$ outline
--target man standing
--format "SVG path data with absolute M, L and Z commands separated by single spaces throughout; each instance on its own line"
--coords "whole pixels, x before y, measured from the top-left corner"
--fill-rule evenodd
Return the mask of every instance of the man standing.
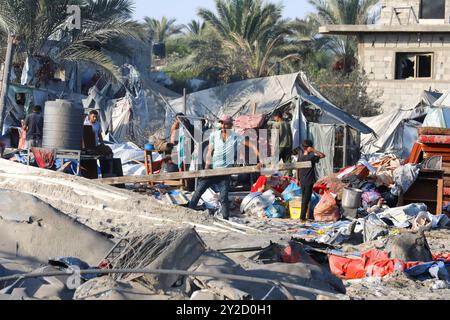
M 270 121 L 269 124 L 273 130 L 278 130 L 279 140 L 279 160 L 283 160 L 284 163 L 289 163 L 291 160 L 293 144 L 292 130 L 290 124 L 283 119 L 283 114 L 278 111 L 273 114 L 273 121 Z
M 112 148 L 110 148 L 104 144 L 103 136 L 102 135 L 103 133 L 100 122 L 98 121 L 99 115 L 97 111 L 96 110 L 92 110 L 89 114 L 84 123 L 85 126 L 91 126 L 94 134 L 95 136 L 95 153 L 108 159 L 113 158 L 113 153 L 111 149 Z
M 41 113 L 42 111 L 42 106 L 37 105 L 32 108 L 32 113 L 27 116 L 24 123 L 24 128 L 26 132 L 26 147 L 29 149 L 34 147 L 37 148 L 42 148 L 43 131 L 44 121 L 43 117 Z
M 303 153 L 299 157 L 299 162 L 312 162 L 312 168 L 302 169 L 300 171 L 300 180 L 302 191 L 302 199 L 301 218 L 301 222 L 306 222 L 308 212 L 308 220 L 314 220 L 314 218 L 310 216 L 311 212 L 308 210 L 310 207 L 313 190 L 313 187 L 317 180 L 315 171 L 315 167 L 318 162 L 326 157 L 323 153 L 316 151 L 313 147 L 313 142 L 309 140 L 305 140 L 302 145 Z
M 259 159 L 259 152 L 255 145 L 246 140 L 241 136 L 237 134 L 232 130 L 233 126 L 233 119 L 229 116 L 224 116 L 221 120 L 221 130 L 216 131 L 211 134 L 205 168 L 210 169 L 212 163 L 212 169 L 227 168 L 234 167 L 238 159 L 240 145 L 242 144 L 252 149 Z M 220 201 L 222 208 L 222 214 L 224 219 L 228 220 L 230 215 L 229 210 L 229 199 L 230 183 L 231 181 L 230 176 L 222 176 L 218 177 L 215 177 L 200 179 L 196 190 L 188 207 L 195 210 L 202 196 L 211 186 L 216 185 L 218 186 L 220 193 Z

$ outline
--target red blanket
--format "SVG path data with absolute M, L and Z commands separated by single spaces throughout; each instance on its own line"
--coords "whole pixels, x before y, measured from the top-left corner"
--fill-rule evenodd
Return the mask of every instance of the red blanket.
M 423 135 L 419 137 L 419 142 L 425 144 L 450 144 L 450 136 L 446 135 Z

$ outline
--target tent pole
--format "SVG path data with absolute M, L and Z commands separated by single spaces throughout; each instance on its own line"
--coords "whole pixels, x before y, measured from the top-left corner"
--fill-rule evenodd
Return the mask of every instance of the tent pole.
M 344 168 L 347 167 L 348 163 L 348 127 L 349 126 L 345 125 L 344 130 L 344 135 L 343 152 L 343 160 L 344 164 L 343 166 Z
M 14 45 L 14 36 L 8 33 L 8 42 L 6 54 L 2 79 L 2 84 L 0 98 L 0 130 L 3 135 L 4 115 L 4 111 L 6 103 L 8 93 L 9 83 L 11 71 L 13 57 Z
M 187 95 L 186 88 L 183 88 L 183 114 L 186 115 L 187 113 Z

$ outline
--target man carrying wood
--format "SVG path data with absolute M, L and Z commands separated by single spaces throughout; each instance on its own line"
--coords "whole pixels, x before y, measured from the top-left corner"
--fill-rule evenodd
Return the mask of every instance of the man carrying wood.
M 236 134 L 233 129 L 233 119 L 229 116 L 224 116 L 220 121 L 221 129 L 212 133 L 209 142 L 209 146 L 205 164 L 206 169 L 230 168 L 236 166 L 239 154 L 239 147 L 242 145 L 251 148 L 259 159 L 260 154 L 256 146 L 242 136 Z M 218 186 L 220 193 L 220 201 L 222 208 L 222 214 L 224 219 L 228 220 L 230 216 L 229 207 L 229 195 L 231 179 L 230 176 L 221 176 L 217 177 L 213 177 L 200 179 L 196 190 L 188 207 L 195 210 L 202 196 L 208 189 L 214 185 Z

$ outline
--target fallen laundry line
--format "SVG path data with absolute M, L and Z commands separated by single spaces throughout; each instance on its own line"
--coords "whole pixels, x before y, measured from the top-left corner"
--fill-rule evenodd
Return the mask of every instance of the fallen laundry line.
M 162 222 L 176 223 L 176 221 L 170 219 L 166 219 L 160 218 L 152 217 L 141 215 L 138 216 L 138 217 L 143 219 L 155 221 Z
M 182 224 L 187 224 L 194 227 L 198 228 L 202 228 L 206 230 L 219 232 L 222 233 L 229 233 L 229 230 L 222 229 L 220 228 L 212 227 L 204 225 L 203 225 L 196 223 L 183 221 Z
M 149 274 L 172 275 L 200 277 L 205 277 L 219 279 L 234 280 L 269 285 L 277 287 L 289 299 L 295 299 L 292 294 L 285 288 L 297 290 L 316 295 L 326 296 L 331 298 L 340 300 L 343 295 L 330 293 L 322 290 L 307 287 L 290 283 L 263 278 L 246 276 L 232 275 L 220 273 L 193 272 L 182 270 L 172 270 L 140 269 L 98 270 L 100 269 L 86 270 L 73 270 L 67 269 L 66 271 L 56 272 L 18 274 L 4 277 L 0 277 L 0 282 L 38 278 L 66 276 L 79 276 L 92 274 L 101 275 L 124 274 Z
M 215 222 L 214 225 L 224 228 L 231 231 L 245 235 L 247 235 L 247 233 L 243 231 L 230 227 L 229 227 L 217 222 Z
M 218 218 L 218 220 L 224 223 L 226 223 L 234 226 L 238 228 L 243 228 L 245 229 L 254 231 L 258 233 L 264 233 L 264 232 L 255 228 L 250 227 L 240 224 L 227 220 L 220 218 Z

